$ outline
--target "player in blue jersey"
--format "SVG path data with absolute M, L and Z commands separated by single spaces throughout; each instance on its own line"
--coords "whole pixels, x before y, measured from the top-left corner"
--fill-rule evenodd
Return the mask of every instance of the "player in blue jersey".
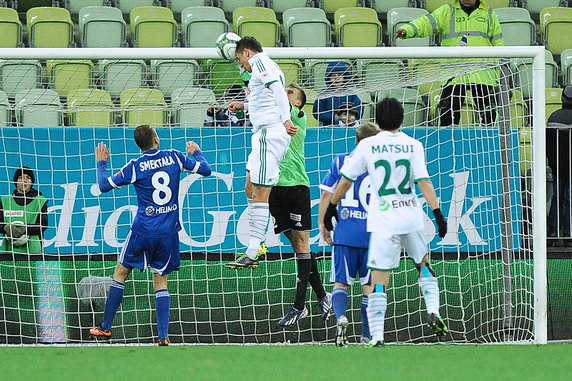
M 349 322 L 346 314 L 348 302 L 348 291 L 358 275 L 362 286 L 362 301 L 361 305 L 362 323 L 362 337 L 361 342 L 366 344 L 370 341 L 370 336 L 367 316 L 368 296 L 372 291 L 370 271 L 367 266 L 367 258 L 370 235 L 366 230 L 367 208 L 370 183 L 366 173 L 357 178 L 353 185 L 344 198 L 338 204 L 340 218 L 333 239 L 330 231 L 326 230 L 322 221 L 325 212 L 338 183 L 342 177 L 340 170 L 349 153 L 345 153 L 335 158 L 328 173 L 319 187 L 322 191 L 319 218 L 321 235 L 328 245 L 333 245 L 332 267 L 330 281 L 335 283 L 332 293 L 332 305 L 337 321 L 337 327 L 335 341 L 336 346 L 343 347 L 349 345 L 346 332 Z M 356 135 L 356 143 L 365 138 L 376 135 L 380 130 L 375 123 L 365 123 L 357 128 Z
M 97 327 L 90 329 L 90 334 L 96 338 L 110 339 L 112 335 L 111 328 L 115 314 L 123 298 L 125 282 L 132 269 L 136 268 L 142 271 L 149 266 L 153 274 L 153 282 L 156 295 L 156 305 L 159 346 L 169 346 L 168 332 L 169 324 L 170 298 L 167 286 L 167 279 L 170 272 L 179 268 L 180 260 L 178 231 L 180 231 L 178 198 L 181 172 L 188 171 L 205 176 L 211 175 L 210 165 L 202 154 L 198 145 L 192 141 L 186 143 L 186 155 L 178 150 L 159 150 L 159 139 L 155 130 L 147 125 L 141 125 L 134 129 L 134 140 L 143 153 L 141 157 L 130 161 L 111 177 L 107 176 L 107 162 L 110 156 L 110 151 L 104 143 L 99 143 L 96 152 L 99 188 L 103 193 L 133 183 L 137 194 L 138 210 L 125 242 L 113 275 L 113 280 L 105 305 L 103 322 Z

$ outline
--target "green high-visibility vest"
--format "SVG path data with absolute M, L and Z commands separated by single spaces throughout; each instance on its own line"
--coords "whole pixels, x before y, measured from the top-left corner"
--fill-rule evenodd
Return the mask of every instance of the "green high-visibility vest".
M 493 10 L 484 0 L 480 0 L 480 6 L 468 15 L 461 7 L 460 0 L 454 0 L 449 4 L 444 4 L 434 11 L 402 26 L 402 29 L 407 30 L 406 38 L 421 37 L 427 37 L 436 34 L 441 35 L 441 46 L 459 46 L 462 38 L 467 36 L 467 46 L 504 46 L 504 41 L 499 21 Z M 498 72 L 494 69 L 483 70 L 476 66 L 473 73 L 459 76 L 450 81 L 451 84 L 463 84 L 474 83 L 494 86 L 498 85 Z M 494 65 L 499 60 L 486 60 Z M 465 62 L 475 61 L 470 59 Z M 449 64 L 453 61 L 447 60 Z
M 2 203 L 5 223 L 9 223 L 17 221 L 21 221 L 26 225 L 31 225 L 35 224 L 42 209 L 47 200 L 45 197 L 38 195 L 27 205 L 21 205 L 17 204 L 13 196 L 2 196 Z M 5 237 L 2 241 L 1 251 L 28 254 L 38 254 L 42 253 L 43 249 L 42 241 L 38 235 L 29 236 L 29 240 L 27 244 L 23 246 L 14 246 L 11 244 L 11 240 Z

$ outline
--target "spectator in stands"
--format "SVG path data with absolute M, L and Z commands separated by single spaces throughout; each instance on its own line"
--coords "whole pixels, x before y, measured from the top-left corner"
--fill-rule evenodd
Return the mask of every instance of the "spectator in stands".
M 342 104 L 347 103 L 355 104 L 355 108 L 358 113 L 358 120 L 362 115 L 361 99 L 356 95 L 351 93 L 348 88 L 350 81 L 350 72 L 347 64 L 339 61 L 329 63 L 326 69 L 326 73 L 325 77 L 326 87 L 318 96 L 318 100 L 314 103 L 313 110 L 313 116 L 324 126 L 338 125 L 340 121 L 337 112 Z
M 4 234 L 4 238 L 0 247 L 0 251 L 24 254 L 41 254 L 43 251 L 43 233 L 48 227 L 47 199 L 42 196 L 40 192 L 33 188 L 35 181 L 35 177 L 33 172 L 28 166 L 23 166 L 18 168 L 14 174 L 13 181 L 16 188 L 11 195 L 3 196 L 0 200 L 0 233 Z
M 441 46 L 503 46 L 504 42 L 500 25 L 495 13 L 485 0 L 451 0 L 450 4 L 444 4 L 431 13 L 423 16 L 405 25 L 396 31 L 396 38 L 428 37 L 435 34 L 441 35 Z M 481 123 L 485 126 L 493 126 L 496 117 L 495 104 L 495 89 L 498 85 L 498 73 L 494 68 L 473 73 L 450 78 L 443 87 L 439 107 L 441 111 L 441 126 L 458 125 L 461 116 L 460 112 L 467 89 L 471 92 L 477 109 L 481 115 Z
M 232 85 L 225 93 L 223 99 L 225 104 L 229 104 L 230 102 L 235 101 L 244 102 L 246 99 L 246 93 L 243 86 L 239 85 Z M 250 122 L 246 113 L 244 110 L 239 110 L 235 113 L 233 113 L 229 110 L 227 110 L 227 114 L 229 118 L 232 127 L 241 126 L 250 126 Z M 251 73 L 245 72 L 249 74 Z M 245 82 L 248 83 L 248 81 Z
M 548 161 L 548 165 L 552 170 L 555 188 L 549 213 L 548 226 L 548 235 L 554 237 L 570 237 L 570 217 L 571 207 L 570 186 L 571 182 L 570 175 L 570 170 L 572 158 L 570 145 L 572 137 L 571 133 L 572 129 L 572 85 L 568 85 L 563 89 L 562 96 L 562 109 L 556 111 L 551 114 L 548 119 L 548 127 L 546 131 L 546 150 Z
M 227 114 L 227 110 L 224 109 L 218 104 L 212 106 L 207 109 L 207 114 L 205 118 L 204 125 L 206 127 L 229 127 L 231 123 Z
M 350 102 L 341 105 L 336 112 L 335 118 L 339 121 L 337 125 L 340 127 L 347 127 L 356 128 L 360 125 L 359 116 L 356 105 Z

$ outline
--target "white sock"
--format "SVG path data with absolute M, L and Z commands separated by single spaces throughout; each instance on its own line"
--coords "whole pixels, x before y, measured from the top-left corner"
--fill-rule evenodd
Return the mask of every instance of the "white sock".
M 252 202 L 249 226 L 249 242 L 246 254 L 252 259 L 256 259 L 259 246 L 264 239 L 267 230 L 269 219 L 269 207 L 268 203 L 256 203 Z
M 252 214 L 252 208 L 253 200 L 251 198 L 247 198 L 247 213 L 249 220 L 249 222 Z
M 387 307 L 387 294 L 385 293 L 375 292 L 369 295 L 368 300 L 367 313 L 371 337 L 375 342 L 384 340 L 384 323 L 385 315 Z
M 428 314 L 433 314 L 439 315 L 439 288 L 437 278 L 433 277 L 423 277 L 419 279 L 419 284 L 421 292 L 425 301 L 426 306 Z

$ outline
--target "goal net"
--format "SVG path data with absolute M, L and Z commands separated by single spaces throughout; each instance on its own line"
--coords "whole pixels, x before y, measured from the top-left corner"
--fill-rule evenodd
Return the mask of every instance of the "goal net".
M 110 169 L 114 172 L 140 154 L 131 134 L 135 125 L 148 124 L 157 127 L 162 147 L 183 150 L 187 140 L 197 141 L 214 171 L 208 179 L 193 175 L 181 177 L 181 269 L 170 276 L 171 312 L 170 340 L 175 343 L 333 343 L 336 319 L 321 320 L 315 294 L 309 289 L 306 304 L 311 314 L 285 330 L 276 325 L 293 304 L 296 282 L 296 260 L 288 240 L 269 231 L 265 239 L 270 252 L 258 269 L 237 271 L 224 268 L 248 243 L 248 224 L 244 188 L 251 133 L 247 115 L 226 113 L 229 101 L 245 99 L 245 84 L 235 64 L 219 60 L 214 49 L 4 49 L 0 69 L 0 189 L 7 197 L 15 190 L 14 173 L 19 166 L 28 166 L 34 171 L 34 186 L 47 200 L 47 227 L 40 252 L 0 252 L 0 344 L 61 343 L 89 343 L 88 328 L 100 322 L 114 266 L 136 210 L 137 198 L 131 186 L 100 195 L 97 185 L 94 149 L 101 140 L 111 148 Z M 330 292 L 331 248 L 320 240 L 317 222 L 320 183 L 334 157 L 355 147 L 355 124 L 375 120 L 375 102 L 389 95 L 403 102 L 405 113 L 403 130 L 425 144 L 428 168 L 450 228 L 446 238 L 438 238 L 432 218 L 425 218 L 429 247 L 440 287 L 441 312 L 451 331 L 441 342 L 468 343 L 546 342 L 546 322 L 544 121 L 544 51 L 542 47 L 468 48 L 374 48 L 266 49 L 283 70 L 287 83 L 297 83 L 306 91 L 308 124 L 305 147 L 312 202 L 311 250 L 318 255 L 320 275 Z M 389 288 L 385 340 L 390 343 L 432 343 L 438 341 L 425 325 L 426 314 L 412 261 L 404 260 L 393 274 Z M 154 293 L 150 274 L 133 271 L 126 284 L 124 300 L 114 320 L 113 343 L 150 343 L 156 340 Z M 348 310 L 350 342 L 358 343 L 361 335 L 361 292 L 358 281 L 352 288 Z M 464 86 L 478 77 L 490 86 Z M 4 220 L 9 217 L 9 197 L 3 198 Z M 442 95 L 447 87 L 455 87 L 450 99 Z

